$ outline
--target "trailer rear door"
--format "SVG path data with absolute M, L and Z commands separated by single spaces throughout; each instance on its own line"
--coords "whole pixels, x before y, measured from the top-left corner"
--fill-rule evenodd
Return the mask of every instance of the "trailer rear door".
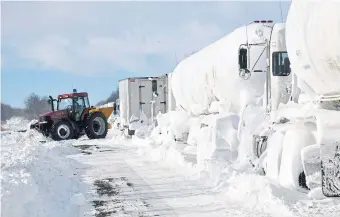
M 151 81 L 146 79 L 142 79 L 144 80 L 139 80 L 139 110 L 144 112 L 145 115 L 149 118 L 151 118 L 151 110 L 152 92 L 152 88 Z
M 158 80 L 154 80 L 152 81 L 153 85 L 152 83 L 153 90 L 152 88 L 153 93 L 157 93 L 157 97 L 153 96 L 155 102 L 154 107 L 154 114 L 156 117 L 159 112 L 164 113 L 166 112 L 166 96 L 167 98 L 166 91 L 166 80 L 164 79 L 159 79 Z

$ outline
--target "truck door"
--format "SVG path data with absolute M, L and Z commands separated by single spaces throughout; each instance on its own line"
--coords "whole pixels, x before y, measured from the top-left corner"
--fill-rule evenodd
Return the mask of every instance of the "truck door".
M 149 80 L 139 80 L 139 109 L 141 114 L 141 110 L 148 118 L 151 118 L 151 110 L 152 92 L 152 88 L 151 81 Z
M 270 92 L 271 104 L 271 109 L 273 110 L 277 110 L 279 106 L 280 103 L 286 104 L 289 100 L 291 95 L 292 85 L 292 78 L 290 69 L 290 65 L 287 52 L 283 51 L 285 52 L 273 52 L 272 54 L 271 81 L 271 88 Z

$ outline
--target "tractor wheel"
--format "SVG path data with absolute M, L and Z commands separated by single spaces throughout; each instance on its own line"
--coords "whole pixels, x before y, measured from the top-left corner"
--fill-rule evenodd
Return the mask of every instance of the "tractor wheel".
M 51 135 L 53 140 L 58 140 L 56 141 L 62 140 L 66 140 L 75 138 L 74 137 L 74 131 L 71 124 L 67 121 L 63 120 L 60 120 L 53 124 L 51 130 Z
M 106 118 L 101 112 L 96 112 L 91 114 L 87 117 L 86 124 L 85 132 L 89 139 L 94 139 L 105 138 L 107 134 L 108 130 L 108 126 Z

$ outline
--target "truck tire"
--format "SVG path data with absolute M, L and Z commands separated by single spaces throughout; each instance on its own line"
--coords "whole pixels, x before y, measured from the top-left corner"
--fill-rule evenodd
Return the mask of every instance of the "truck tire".
M 52 139 L 57 141 L 62 140 L 66 140 L 73 139 L 74 137 L 74 131 L 71 124 L 67 121 L 65 120 L 61 120 L 54 123 L 51 128 L 51 135 Z
M 86 124 L 85 132 L 89 139 L 96 139 L 105 138 L 107 134 L 108 130 L 108 125 L 106 117 L 100 112 L 96 112 L 91 114 L 87 117 Z

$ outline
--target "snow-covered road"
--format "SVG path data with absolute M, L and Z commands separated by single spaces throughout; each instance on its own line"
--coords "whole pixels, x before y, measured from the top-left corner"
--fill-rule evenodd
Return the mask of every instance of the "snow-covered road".
M 98 216 L 103 216 L 111 214 L 116 214 L 112 216 L 255 216 L 271 216 L 265 213 L 248 210 L 236 204 L 227 204 L 219 198 L 219 196 L 212 192 L 210 187 L 198 180 L 193 176 L 182 174 L 175 170 L 160 163 L 153 162 L 144 156 L 138 155 L 129 147 L 122 145 L 109 146 L 99 145 L 78 144 L 75 146 L 85 151 L 81 154 L 76 155 L 72 158 L 91 166 L 85 170 L 84 181 L 93 186 L 93 190 L 92 196 L 88 195 L 87 198 L 91 198 L 89 202 L 93 204 L 93 207 L 88 207 L 93 217 L 93 211 Z M 106 187 L 106 194 L 100 196 L 100 191 L 105 191 L 97 186 L 101 181 L 103 189 Z
M 335 198 L 327 198 L 320 200 L 309 199 L 306 194 L 284 188 L 266 177 L 255 174 L 235 171 L 226 163 L 221 165 L 213 164 L 209 173 L 202 173 L 190 164 L 191 158 L 183 160 L 180 153 L 176 153 L 175 149 L 180 147 L 147 146 L 144 139 L 134 139 L 116 138 L 112 130 L 107 139 L 97 140 L 89 140 L 85 137 L 80 139 L 61 142 L 54 142 L 33 131 L 21 132 L 7 131 L 1 133 L 1 163 L 2 167 L 1 180 L 1 216 L 8 217 L 24 217 L 28 216 L 45 217 L 57 217 L 61 216 L 70 217 L 99 217 L 122 216 L 136 217 L 145 216 L 248 216 L 299 217 L 338 217 L 340 212 L 340 200 Z

